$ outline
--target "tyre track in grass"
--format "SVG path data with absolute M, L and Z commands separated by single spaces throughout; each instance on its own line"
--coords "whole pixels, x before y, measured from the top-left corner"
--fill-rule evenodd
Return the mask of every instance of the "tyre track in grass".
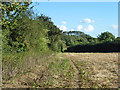
M 69 53 L 68 52 L 70 63 L 71 61 L 71 64 L 75 70 L 76 72 L 76 83 L 78 84 L 79 88 L 80 88 L 84 87 L 84 83 L 83 79 L 87 78 L 85 79 L 87 80 L 88 78 L 90 82 L 89 83 L 89 88 L 94 88 L 94 85 L 97 85 L 97 83 L 95 83 L 87 77 L 80 77 L 84 74 L 83 71 L 79 70 L 80 69 L 73 60 L 74 57 L 75 59 L 75 56 Z M 102 87 L 97 86 L 100 88 Z M 71 59 L 71 57 L 72 57 L 72 58 Z M 87 83 L 88 83 L 88 82 L 87 81 Z M 85 84 L 85 86 L 86 86 L 86 85 Z
M 81 88 L 82 84 L 82 82 L 79 78 L 79 73 L 80 75 L 79 69 L 73 61 L 72 59 L 68 59 L 70 60 L 70 63 L 76 72 L 76 80 L 77 88 Z M 69 54 L 69 55 L 73 57 L 73 56 Z

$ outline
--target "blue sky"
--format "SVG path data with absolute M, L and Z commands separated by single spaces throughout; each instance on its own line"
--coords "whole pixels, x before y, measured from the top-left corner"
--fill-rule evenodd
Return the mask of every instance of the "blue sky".
M 57 25 L 61 30 L 66 31 L 71 31 L 75 30 L 77 31 L 81 31 L 94 37 L 98 36 L 101 32 L 109 31 L 110 32 L 117 37 L 118 35 L 118 3 L 116 2 L 39 2 L 39 5 L 35 6 L 34 8 L 34 12 L 38 14 L 38 15 L 43 14 L 49 16 L 56 26 Z

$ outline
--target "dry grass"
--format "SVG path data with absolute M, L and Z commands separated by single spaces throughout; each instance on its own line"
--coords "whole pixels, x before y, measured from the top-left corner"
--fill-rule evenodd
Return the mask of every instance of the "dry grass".
M 20 88 L 24 87 L 24 88 L 28 87 L 47 88 L 88 88 L 96 88 L 100 87 L 102 88 L 106 87 L 107 88 L 117 88 L 118 86 L 118 82 L 117 84 L 118 78 L 118 53 L 63 53 L 62 55 L 62 53 L 39 61 L 39 64 L 37 64 L 33 67 L 29 68 L 26 72 L 19 74 L 15 77 L 7 81 L 5 81 L 3 87 L 9 87 L 7 88 L 13 87 Z
M 35 67 L 29 68 L 29 70 L 28 71 L 18 75 L 16 77 L 4 82 L 3 87 L 8 87 L 6 88 L 14 87 L 18 88 L 25 87 L 29 87 L 46 88 L 61 88 L 65 87 L 63 88 L 72 87 L 76 87 L 75 80 L 75 76 L 74 74 L 75 72 L 68 59 L 66 59 L 60 54 L 58 54 L 58 55 L 47 58 L 48 59 L 41 60 L 39 66 L 38 63 Z
M 118 86 L 118 53 L 66 53 L 64 54 L 66 58 L 67 57 L 73 60 L 76 64 L 77 65 L 78 65 L 80 69 L 81 67 L 84 68 L 85 71 L 89 72 L 90 76 L 89 74 L 89 78 L 94 82 L 98 82 L 96 83 L 101 87 L 113 88 L 117 88 Z M 84 62 L 82 61 L 86 62 L 86 66 L 85 67 L 82 63 L 83 66 L 80 65 L 81 62 Z

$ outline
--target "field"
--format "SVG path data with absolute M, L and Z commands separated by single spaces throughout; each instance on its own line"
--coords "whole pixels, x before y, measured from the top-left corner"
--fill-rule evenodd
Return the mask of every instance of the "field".
M 92 82 L 93 83 L 97 82 L 96 83 L 96 87 L 102 87 L 117 88 L 118 86 L 117 87 L 118 83 L 117 85 L 118 77 L 118 53 L 72 53 L 68 54 L 65 54 L 67 58 L 68 57 L 76 64 L 74 64 L 78 70 L 82 68 L 84 71 L 90 73 L 86 75 L 88 75 L 88 80 L 89 78 Z M 88 83 L 84 83 L 82 86 L 82 87 L 86 87 Z
M 3 79 L 3 87 L 10 87 L 8 88 L 14 87 L 18 88 L 27 87 L 47 88 L 117 88 L 118 86 L 118 53 L 60 53 L 56 55 L 54 55 L 45 59 L 40 60 L 40 63 L 38 64 L 34 67 L 28 68 L 30 69 L 26 72 L 19 74 L 7 81 L 4 81 Z

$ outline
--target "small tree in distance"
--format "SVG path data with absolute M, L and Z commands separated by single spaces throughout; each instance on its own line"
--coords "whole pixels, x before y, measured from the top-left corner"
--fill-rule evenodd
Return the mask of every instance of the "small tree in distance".
M 101 41 L 114 41 L 115 39 L 115 37 L 112 33 L 108 32 L 104 32 L 102 33 L 100 34 L 102 35 L 98 35 L 98 40 Z

